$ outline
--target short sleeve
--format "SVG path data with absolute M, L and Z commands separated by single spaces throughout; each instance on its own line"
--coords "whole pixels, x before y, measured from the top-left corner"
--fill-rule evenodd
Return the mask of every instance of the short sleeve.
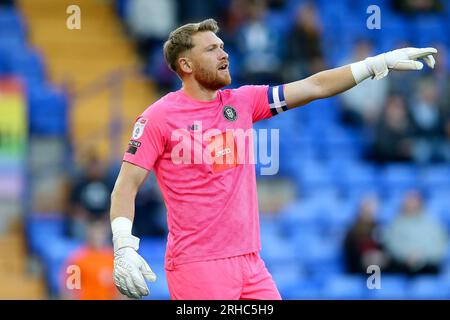
M 151 107 L 139 117 L 138 117 L 134 125 L 131 139 L 130 139 L 128 147 L 123 158 L 124 161 L 134 164 L 150 171 L 159 157 L 164 153 L 166 139 L 165 136 L 165 122 L 161 113 L 157 112 L 159 110 L 151 110 L 156 107 Z
M 280 85 L 278 86 L 256 85 L 251 85 L 249 86 L 244 86 L 241 88 L 243 93 L 244 93 L 252 98 L 252 118 L 253 122 L 257 122 L 266 119 L 283 112 L 288 110 L 287 105 L 285 101 L 284 94 L 284 86 Z

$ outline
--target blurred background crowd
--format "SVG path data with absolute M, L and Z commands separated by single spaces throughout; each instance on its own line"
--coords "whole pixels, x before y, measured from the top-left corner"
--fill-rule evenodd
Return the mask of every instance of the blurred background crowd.
M 280 133 L 279 173 L 273 176 L 258 175 L 265 163 L 257 163 L 262 245 L 262 255 L 283 297 L 289 299 L 450 299 L 450 126 L 450 0 L 214 0 L 72 0 L 0 0 L 0 298 L 50 299 L 120 299 L 111 279 L 113 257 L 109 221 L 109 198 L 136 116 L 163 94 L 179 88 L 181 81 L 166 67 L 161 47 L 170 31 L 181 24 L 214 17 L 221 27 L 220 36 L 230 57 L 233 88 L 245 84 L 278 84 L 297 80 L 323 70 L 363 59 L 368 56 L 405 46 L 436 47 L 439 51 L 435 70 L 426 69 L 415 73 L 392 73 L 381 81 L 366 81 L 340 96 L 322 100 L 255 124 L 255 129 L 278 129 Z M 163 264 L 167 232 L 165 208 L 154 178 L 151 174 L 137 195 L 134 234 L 141 238 L 140 251 L 158 276 L 148 299 L 169 299 Z M 381 290 L 370 290 L 367 286 L 370 265 L 380 266 Z M 374 11 L 367 11 L 372 4 L 380 7 L 381 29 L 369 29 L 366 22 Z M 68 7 L 75 4 L 80 7 L 81 29 L 70 30 L 66 23 L 78 14 Z M 77 284 L 77 270 L 69 266 L 77 266 L 82 276 Z

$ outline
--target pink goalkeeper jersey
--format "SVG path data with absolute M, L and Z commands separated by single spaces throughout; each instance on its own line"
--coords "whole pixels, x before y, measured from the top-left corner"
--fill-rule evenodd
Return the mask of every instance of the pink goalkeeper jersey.
M 283 86 L 244 86 L 237 89 L 218 91 L 216 99 L 208 102 L 195 100 L 181 90 L 167 94 L 144 111 L 135 123 L 133 134 L 123 160 L 149 170 L 154 170 L 167 210 L 168 236 L 165 263 L 168 270 L 179 264 L 236 256 L 261 250 L 260 244 L 259 221 L 255 170 L 253 158 L 253 137 L 241 139 L 242 133 L 252 130 L 252 123 L 287 110 L 283 95 Z

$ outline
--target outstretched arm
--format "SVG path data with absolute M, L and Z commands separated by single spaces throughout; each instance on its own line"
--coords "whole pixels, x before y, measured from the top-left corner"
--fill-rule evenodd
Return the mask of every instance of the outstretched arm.
M 406 71 L 413 70 L 422 70 L 423 64 L 416 60 L 421 59 L 431 68 L 434 68 L 435 62 L 433 55 L 437 53 L 437 50 L 433 48 L 403 48 L 378 55 L 374 57 L 369 57 L 362 61 L 341 67 L 320 72 L 305 79 L 286 84 L 284 87 L 284 95 L 287 106 L 290 109 L 304 105 L 314 100 L 330 97 L 343 92 L 353 87 L 368 78 L 376 79 L 378 80 L 386 76 L 390 70 Z

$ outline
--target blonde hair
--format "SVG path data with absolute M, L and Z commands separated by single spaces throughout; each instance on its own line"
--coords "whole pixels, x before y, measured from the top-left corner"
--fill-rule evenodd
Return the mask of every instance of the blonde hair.
M 192 23 L 186 24 L 182 26 L 171 32 L 168 39 L 164 44 L 163 50 L 165 59 L 168 65 L 173 72 L 179 73 L 178 65 L 177 60 L 182 53 L 189 50 L 193 48 L 194 46 L 192 42 L 192 37 L 195 33 L 209 31 L 216 33 L 220 30 L 217 23 L 214 19 L 207 19 L 197 23 Z

